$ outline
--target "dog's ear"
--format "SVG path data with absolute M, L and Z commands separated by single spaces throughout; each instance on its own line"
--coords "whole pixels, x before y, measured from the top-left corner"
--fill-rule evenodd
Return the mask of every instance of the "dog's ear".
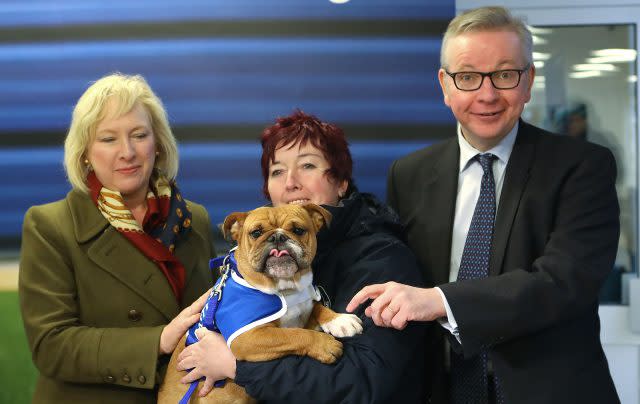
M 331 221 L 332 217 L 331 213 L 325 209 L 318 205 L 310 203 L 303 205 L 303 206 L 307 211 L 314 225 L 316 233 L 325 225 L 328 227 Z
M 244 221 L 248 215 L 248 212 L 235 212 L 228 215 L 225 219 L 223 223 L 222 230 L 225 239 L 229 239 L 230 236 L 232 240 L 238 241 Z

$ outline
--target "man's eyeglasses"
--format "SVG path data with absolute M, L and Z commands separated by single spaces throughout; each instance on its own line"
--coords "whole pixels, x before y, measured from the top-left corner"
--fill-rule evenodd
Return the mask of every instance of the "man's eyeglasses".
M 489 77 L 492 84 L 496 89 L 512 89 L 518 86 L 523 73 L 529 69 L 530 65 L 529 63 L 522 69 L 512 69 L 500 70 L 486 73 L 465 71 L 452 73 L 445 70 L 446 74 L 452 78 L 456 87 L 457 88 L 462 91 L 473 91 L 477 90 L 481 87 L 485 77 Z

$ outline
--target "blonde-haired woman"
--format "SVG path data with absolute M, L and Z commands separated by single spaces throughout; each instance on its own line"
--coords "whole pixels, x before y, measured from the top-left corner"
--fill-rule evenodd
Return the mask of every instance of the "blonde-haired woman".
M 40 373 L 32 402 L 152 403 L 156 400 L 155 388 L 166 364 L 166 359 L 188 327 L 196 321 L 206 298 L 206 290 L 213 281 L 207 262 L 213 254 L 209 219 L 204 207 L 184 200 L 175 183 L 178 166 L 177 146 L 161 102 L 141 76 L 113 74 L 94 82 L 78 100 L 65 143 L 64 162 L 68 178 L 73 188 L 63 200 L 29 209 L 24 219 L 19 277 L 20 305 L 33 360 Z

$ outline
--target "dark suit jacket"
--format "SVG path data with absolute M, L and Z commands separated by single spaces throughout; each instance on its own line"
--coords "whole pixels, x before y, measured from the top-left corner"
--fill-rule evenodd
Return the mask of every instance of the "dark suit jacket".
M 619 403 L 599 338 L 598 291 L 614 264 L 619 234 L 619 210 L 615 187 L 616 165 L 611 152 L 603 147 L 551 134 L 521 121 L 519 130 L 507 167 L 496 219 L 488 278 L 448 283 L 452 232 L 459 172 L 459 147 L 456 137 L 416 152 L 395 162 L 390 169 L 388 180 L 388 200 L 407 227 L 408 242 L 420 260 L 428 285 L 442 288 L 458 324 L 463 347 L 453 341 L 454 348 L 469 356 L 477 354 L 481 347 L 489 347 L 494 370 L 500 381 L 509 404 L 526 403 L 596 403 Z M 433 385 L 432 403 L 447 403 L 447 380 L 444 369 L 444 338 L 451 335 L 435 323 L 427 343 L 433 350 L 427 360 Z
M 33 403 L 155 403 L 159 363 L 158 348 L 161 331 L 180 311 L 212 286 L 213 278 L 207 262 L 213 253 L 208 215 L 202 206 L 188 202 L 192 215 L 192 231 L 178 243 L 175 253 L 187 271 L 183 302 L 177 303 L 167 280 L 158 268 L 107 222 L 87 195 L 78 191 L 71 191 L 64 200 L 30 208 L 24 219 L 19 277 L 19 297 L 24 324 L 34 362 L 40 373 L 33 397 Z

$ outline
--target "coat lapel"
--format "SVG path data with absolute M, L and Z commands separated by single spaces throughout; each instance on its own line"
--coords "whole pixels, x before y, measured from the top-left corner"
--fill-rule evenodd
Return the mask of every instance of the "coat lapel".
M 198 254 L 194 254 L 194 251 L 197 251 L 203 247 L 199 247 L 207 244 L 204 236 L 197 231 L 195 227 L 192 227 L 189 236 L 183 239 L 180 239 L 175 250 L 175 256 L 182 264 L 185 270 L 185 285 L 189 285 L 192 276 L 201 258 Z
M 503 261 L 515 216 L 517 212 L 523 192 L 526 186 L 535 153 L 535 136 L 531 131 L 531 126 L 520 120 L 517 137 L 507 165 L 503 187 L 497 213 L 489 269 L 489 276 L 495 276 L 501 274 Z
M 429 201 L 427 205 L 427 212 L 431 212 L 430 217 L 430 222 L 425 224 L 435 230 L 431 245 L 434 249 L 434 266 L 437 270 L 435 279 L 436 285 L 449 282 L 451 246 L 458 182 L 459 162 L 459 146 L 455 137 L 447 143 L 439 159 L 433 167 L 433 170 L 425 182 L 425 201 Z
M 88 244 L 87 252 L 89 259 L 102 269 L 108 272 L 163 313 L 168 320 L 172 319 L 179 311 L 179 306 L 168 282 L 160 270 L 133 245 L 106 221 L 89 198 L 85 195 L 77 191 L 72 191 L 69 197 L 69 202 L 77 240 L 81 244 Z

